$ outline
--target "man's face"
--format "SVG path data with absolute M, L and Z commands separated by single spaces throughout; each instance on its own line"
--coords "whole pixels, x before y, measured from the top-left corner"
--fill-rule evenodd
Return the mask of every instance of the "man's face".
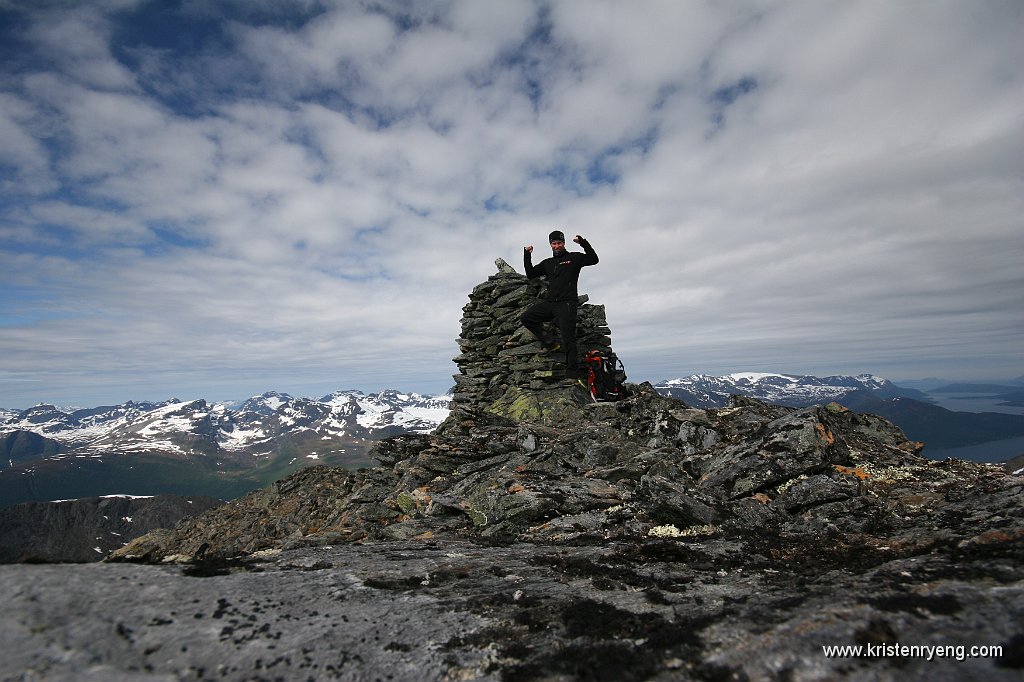
M 553 252 L 557 254 L 564 251 L 564 241 L 560 240 L 554 240 L 549 243 Z

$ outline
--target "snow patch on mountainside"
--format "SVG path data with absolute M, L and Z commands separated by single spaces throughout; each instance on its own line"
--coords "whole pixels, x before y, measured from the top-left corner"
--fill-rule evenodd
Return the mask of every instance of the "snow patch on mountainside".
M 744 372 L 740 373 L 733 373 L 725 377 L 736 382 L 743 382 L 754 383 L 768 379 L 782 379 L 796 384 L 797 378 L 780 374 L 768 373 Z

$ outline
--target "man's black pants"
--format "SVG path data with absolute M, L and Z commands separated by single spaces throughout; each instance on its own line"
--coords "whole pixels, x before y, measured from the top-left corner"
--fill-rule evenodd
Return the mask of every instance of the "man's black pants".
M 565 354 L 565 363 L 568 374 L 572 375 L 578 373 L 578 354 L 576 336 L 576 326 L 578 305 L 576 301 L 540 301 L 529 307 L 521 317 L 522 324 L 536 337 L 543 343 L 550 344 L 555 340 L 546 336 L 542 326 L 544 322 L 554 320 L 559 331 L 561 347 Z

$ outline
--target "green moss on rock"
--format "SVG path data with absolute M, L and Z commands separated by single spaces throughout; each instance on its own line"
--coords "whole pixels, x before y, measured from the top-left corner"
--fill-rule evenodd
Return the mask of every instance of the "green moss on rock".
M 511 386 L 502 397 L 492 403 L 485 411 L 508 418 L 520 423 L 526 422 L 548 424 L 560 424 L 576 422 L 585 417 L 582 409 L 590 402 L 589 397 L 582 388 L 570 386 L 551 390 L 535 391 L 527 390 L 517 386 Z
M 468 514 L 475 526 L 480 527 L 486 526 L 488 522 L 488 518 L 486 514 L 476 509 L 470 509 Z

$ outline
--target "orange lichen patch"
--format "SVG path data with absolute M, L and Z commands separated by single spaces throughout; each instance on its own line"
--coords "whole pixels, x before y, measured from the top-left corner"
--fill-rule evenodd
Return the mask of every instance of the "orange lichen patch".
M 835 436 L 820 422 L 815 425 L 821 438 L 825 441 L 827 445 L 832 446 L 835 442 Z
M 962 546 L 981 545 L 990 545 L 1011 542 L 1024 538 L 1024 528 L 1017 528 L 1006 531 L 994 529 L 982 533 L 961 543 Z
M 848 467 L 841 465 L 834 465 L 835 469 L 840 473 L 846 475 L 852 475 L 856 477 L 860 480 L 864 480 L 870 478 L 872 475 L 865 471 L 860 467 Z

